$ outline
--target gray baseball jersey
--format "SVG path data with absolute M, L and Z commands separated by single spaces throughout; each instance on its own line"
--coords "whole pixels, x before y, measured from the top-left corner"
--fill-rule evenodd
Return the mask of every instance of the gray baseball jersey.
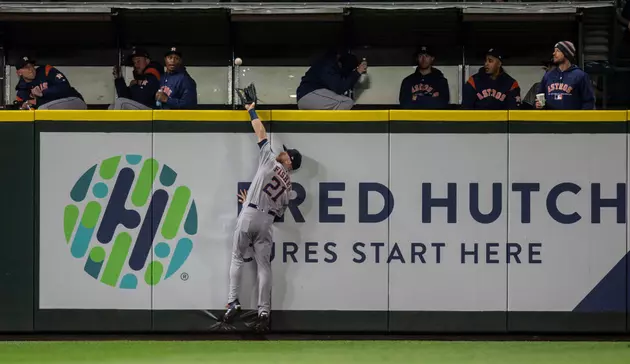
M 243 208 L 237 222 L 233 240 L 232 258 L 230 268 L 230 282 L 228 302 L 232 302 L 238 298 L 244 263 L 244 256 L 248 248 L 252 247 L 257 265 L 258 275 L 258 311 L 270 313 L 272 276 L 270 259 L 273 242 L 272 237 L 272 227 L 274 216 L 282 216 L 288 205 L 291 188 L 291 183 L 288 171 L 279 163 L 275 160 L 276 156 L 272 150 L 269 142 L 266 138 L 259 143 L 260 152 L 258 169 L 248 191 L 246 200 L 243 204 Z M 257 208 L 248 207 L 253 203 Z M 270 215 L 270 211 L 275 215 Z
M 259 143 L 260 150 L 259 163 L 258 168 L 247 194 L 247 200 L 244 205 L 245 208 L 250 203 L 257 205 L 259 209 L 266 212 L 271 211 L 277 215 L 282 216 L 289 202 L 289 194 L 291 190 L 291 182 L 289 173 L 280 163 L 276 161 L 276 154 L 272 151 L 270 143 L 266 138 Z

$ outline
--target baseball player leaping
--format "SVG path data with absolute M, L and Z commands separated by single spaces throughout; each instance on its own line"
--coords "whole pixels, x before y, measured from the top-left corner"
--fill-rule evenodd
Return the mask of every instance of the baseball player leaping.
M 296 149 L 288 149 L 283 145 L 284 150 L 277 155 L 273 152 L 264 126 L 255 111 L 256 91 L 253 84 L 244 89 L 238 90 L 238 94 L 250 115 L 252 126 L 257 137 L 260 150 L 258 168 L 249 189 L 249 193 L 242 191 L 239 197 L 243 204 L 243 208 L 239 214 L 233 239 L 232 257 L 229 275 L 229 295 L 227 309 L 221 320 L 225 323 L 230 323 L 241 310 L 241 305 L 238 298 L 244 263 L 244 254 L 249 247 L 253 247 L 255 260 L 257 264 L 258 290 L 258 316 L 252 327 L 257 331 L 266 331 L 269 327 L 271 292 L 272 284 L 271 262 L 272 238 L 272 225 L 276 216 L 282 216 L 289 202 L 289 194 L 291 190 L 291 180 L 289 172 L 297 170 L 301 164 L 301 155 Z

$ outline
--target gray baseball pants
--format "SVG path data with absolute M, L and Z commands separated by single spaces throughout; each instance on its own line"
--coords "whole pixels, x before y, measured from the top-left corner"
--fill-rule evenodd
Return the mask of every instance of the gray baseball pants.
M 354 101 L 350 98 L 346 96 L 337 94 L 331 90 L 325 89 L 317 89 L 303 96 L 297 103 L 298 109 L 303 110 L 350 110 L 354 105 Z
M 45 104 L 38 107 L 38 110 L 87 110 L 87 105 L 81 98 L 77 97 L 67 97 L 69 98 L 64 98 L 48 102 Z
M 244 265 L 244 255 L 250 246 L 253 247 L 255 260 L 257 265 L 258 297 L 258 312 L 265 312 L 270 313 L 272 280 L 271 263 L 272 239 L 272 226 L 275 216 L 244 205 L 237 221 L 235 232 L 233 238 L 232 257 L 229 276 L 230 281 L 229 286 L 229 295 L 228 302 L 232 302 L 238 298 L 242 279 L 242 272 Z
M 115 102 L 110 105 L 108 109 L 113 110 L 151 110 L 151 108 L 145 105 L 133 100 L 126 98 L 116 98 Z

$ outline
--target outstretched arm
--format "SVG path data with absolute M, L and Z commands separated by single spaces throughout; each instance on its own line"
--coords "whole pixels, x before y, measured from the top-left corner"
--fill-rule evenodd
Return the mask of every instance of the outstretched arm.
M 266 130 L 262 122 L 258 117 L 255 110 L 255 103 L 252 103 L 245 106 L 249 113 L 251 119 L 251 123 L 254 131 L 258 139 L 258 144 L 262 141 L 267 139 L 267 135 Z

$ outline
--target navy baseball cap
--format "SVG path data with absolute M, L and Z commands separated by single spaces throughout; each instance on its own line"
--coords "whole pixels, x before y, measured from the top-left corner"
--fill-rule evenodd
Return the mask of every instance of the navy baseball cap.
M 145 49 L 137 48 L 133 47 L 132 51 L 127 58 L 127 60 L 130 64 L 131 63 L 133 58 L 136 57 L 141 57 L 150 58 L 149 54 Z
M 16 70 L 19 70 L 25 67 L 26 65 L 30 64 L 34 65 L 36 64 L 35 60 L 31 59 L 27 56 L 23 56 L 25 57 L 21 57 L 16 63 L 15 66 Z
M 422 55 L 434 56 L 434 54 L 428 46 L 423 45 L 423 46 L 418 47 L 417 51 L 416 49 L 416 55 L 415 53 L 416 58 L 421 55 Z
M 165 53 L 164 57 L 168 57 L 168 56 L 173 54 L 177 55 L 181 58 L 183 58 L 182 54 L 176 47 L 172 47 Z
M 503 60 L 505 56 L 501 51 L 495 48 L 490 48 L 486 53 L 487 56 L 492 56 L 502 61 L 504 61 Z
M 340 62 L 342 66 L 342 70 L 348 72 L 353 70 L 358 67 L 360 63 L 358 57 L 352 53 L 344 53 L 340 54 L 339 62 Z
M 298 150 L 294 149 L 288 149 L 284 144 L 283 146 L 283 150 L 287 152 L 292 163 L 292 169 L 295 170 L 299 169 L 301 165 L 302 158 L 301 154 Z

